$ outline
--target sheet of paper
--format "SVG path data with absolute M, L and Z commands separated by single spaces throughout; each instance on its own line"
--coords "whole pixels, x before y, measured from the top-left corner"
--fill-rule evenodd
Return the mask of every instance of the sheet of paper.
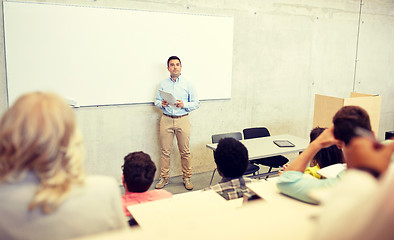
M 176 104 L 177 100 L 171 93 L 161 90 L 159 90 L 160 93 L 164 100 L 166 100 L 168 102 L 170 106 L 174 106 Z
M 334 164 L 321 169 L 317 171 L 317 173 L 324 177 L 329 178 L 333 178 L 337 177 L 338 174 L 345 169 L 346 169 L 346 164 L 338 163 L 339 164 Z

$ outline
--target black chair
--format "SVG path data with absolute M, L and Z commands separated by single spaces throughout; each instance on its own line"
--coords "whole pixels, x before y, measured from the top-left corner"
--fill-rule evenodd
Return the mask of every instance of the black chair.
M 271 172 L 272 168 L 278 168 L 284 165 L 289 161 L 286 157 L 279 155 L 275 156 L 257 159 L 251 161 L 252 163 L 267 166 L 269 167 L 269 169 L 266 173 L 266 179 L 271 175 L 273 175 L 277 173 L 275 172 Z M 266 137 L 270 136 L 270 134 L 267 128 L 263 127 L 258 127 L 254 128 L 249 128 L 243 129 L 244 140 L 245 139 L 250 139 L 255 138 Z
M 231 137 L 237 140 L 242 140 L 242 133 L 240 132 L 230 132 L 232 133 L 228 133 L 212 135 L 212 143 L 217 143 L 223 138 Z M 245 172 L 244 175 L 249 175 L 251 174 L 256 175 L 259 171 L 260 169 L 261 168 L 256 165 L 252 163 L 249 163 L 248 167 Z M 210 183 L 211 186 L 217 168 L 215 168 L 212 175 Z

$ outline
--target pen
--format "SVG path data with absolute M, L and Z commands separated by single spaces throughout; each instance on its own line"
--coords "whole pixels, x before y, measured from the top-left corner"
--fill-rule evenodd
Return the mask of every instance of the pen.
M 357 126 L 354 130 L 355 135 L 362 137 L 368 138 L 370 140 L 376 144 L 381 145 L 383 145 L 377 141 L 372 132 L 364 128 L 358 127 Z

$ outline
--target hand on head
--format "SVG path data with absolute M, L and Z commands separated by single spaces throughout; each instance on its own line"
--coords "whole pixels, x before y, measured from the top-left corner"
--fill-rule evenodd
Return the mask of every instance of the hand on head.
M 326 148 L 336 144 L 339 144 L 339 140 L 335 139 L 333 132 L 334 132 L 334 128 L 332 127 L 330 128 L 325 130 L 311 143 L 319 145 L 322 148 Z
M 390 163 L 391 157 L 394 151 L 394 142 L 386 145 L 382 145 L 365 137 L 354 137 L 350 142 L 344 149 L 346 156 L 347 168 L 370 168 L 382 173 L 387 169 Z

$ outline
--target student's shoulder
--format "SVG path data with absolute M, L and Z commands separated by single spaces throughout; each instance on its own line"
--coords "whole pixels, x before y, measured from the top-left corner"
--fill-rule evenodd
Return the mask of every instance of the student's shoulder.
M 183 85 L 184 84 L 188 86 L 194 86 L 193 82 L 192 81 L 191 82 L 189 78 L 181 76 L 180 79 L 180 83 L 181 81 Z
M 147 192 L 154 195 L 165 196 L 171 197 L 173 194 L 168 191 L 164 189 L 154 189 Z
M 161 79 L 160 83 L 164 83 L 172 81 L 170 79 L 170 77 L 166 77 L 166 78 Z
M 89 187 L 99 186 L 102 188 L 111 188 L 115 187 L 116 188 L 120 187 L 120 185 L 113 177 L 100 175 L 90 175 L 92 176 L 87 176 L 86 179 L 85 185 Z
M 70 194 L 75 201 L 81 201 L 81 205 L 82 203 L 86 204 L 86 201 L 90 201 L 93 199 L 99 199 L 101 205 L 107 203 L 116 199 L 120 199 L 121 195 L 121 191 L 120 184 L 113 177 L 105 176 L 93 176 L 87 176 L 83 184 L 75 186 L 72 193 Z
M 159 84 L 159 88 L 169 84 L 171 81 L 169 77 L 165 78 L 160 80 L 158 86 Z

